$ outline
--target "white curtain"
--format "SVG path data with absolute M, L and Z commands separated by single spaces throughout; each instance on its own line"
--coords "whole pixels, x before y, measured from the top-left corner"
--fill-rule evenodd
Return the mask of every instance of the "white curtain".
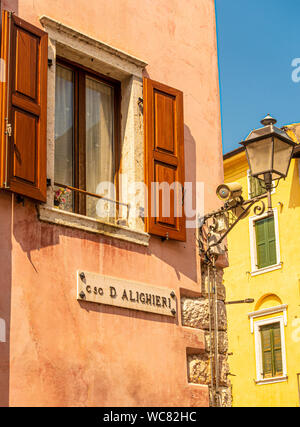
M 74 86 L 73 71 L 59 65 L 57 65 L 56 70 L 55 104 L 55 181 L 62 184 L 73 186 L 73 137 L 74 121 L 73 102 Z M 73 197 L 70 193 L 66 199 L 63 208 L 72 211 L 73 207 L 72 201 Z
M 103 182 L 114 182 L 115 167 L 114 154 L 114 134 L 113 130 L 114 126 L 114 91 L 112 87 L 88 77 L 86 79 L 86 190 L 95 193 L 100 193 L 110 198 L 114 198 L 114 194 L 109 191 L 103 193 Z M 112 205 L 110 202 L 103 213 L 103 203 L 98 203 L 98 199 L 87 197 L 86 207 L 88 216 L 96 217 L 99 216 L 109 217 Z M 102 208 L 99 209 L 100 204 Z

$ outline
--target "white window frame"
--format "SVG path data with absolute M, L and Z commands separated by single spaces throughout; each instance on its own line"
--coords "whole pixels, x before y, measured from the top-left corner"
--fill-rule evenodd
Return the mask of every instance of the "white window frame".
M 277 260 L 276 264 L 259 269 L 257 266 L 257 249 L 256 242 L 255 223 L 256 221 L 264 219 L 269 216 L 268 212 L 261 215 L 257 215 L 249 217 L 249 226 L 250 246 L 251 268 L 251 276 L 255 276 L 261 274 L 272 271 L 282 268 L 282 264 L 280 256 L 280 249 L 279 232 L 278 217 L 278 213 L 277 208 L 273 208 L 274 220 L 275 233 L 276 245 L 276 250 Z
M 48 69 L 47 143 L 47 176 L 51 181 L 52 185 L 48 188 L 46 204 L 39 206 L 39 217 L 41 221 L 62 225 L 112 237 L 145 246 L 149 245 L 149 234 L 145 232 L 143 217 L 134 213 L 144 210 L 144 198 L 142 193 L 137 191 L 134 193 L 130 190 L 133 183 L 144 182 L 144 150 L 143 117 L 139 102 L 143 97 L 143 72 L 147 63 L 133 56 L 93 38 L 47 16 L 41 16 L 40 21 L 48 35 L 48 57 L 52 62 Z M 53 201 L 55 131 L 55 85 L 56 59 L 57 55 L 89 68 L 102 74 L 107 75 L 121 82 L 122 99 L 121 104 L 121 114 L 124 119 L 121 122 L 122 170 L 121 174 L 122 178 L 120 185 L 120 202 L 129 203 L 131 207 L 128 217 L 124 217 L 119 224 L 112 224 L 105 221 L 74 213 L 56 209 Z
M 288 380 L 287 371 L 285 339 L 284 325 L 285 327 L 287 324 L 287 317 L 286 313 L 287 305 L 280 305 L 282 306 L 273 307 L 261 310 L 255 312 L 249 313 L 248 317 L 250 318 L 251 324 L 251 333 L 254 333 L 255 341 L 256 372 L 256 379 L 255 381 L 257 385 L 276 383 L 286 381 Z M 263 365 L 262 352 L 261 337 L 260 328 L 265 325 L 272 324 L 280 322 L 281 341 L 282 363 L 283 372 L 282 376 L 280 376 L 269 378 L 263 378 Z M 272 315 L 279 312 L 283 312 L 280 315 L 260 320 L 254 320 L 255 318 L 267 315 Z
M 250 179 L 251 175 L 250 173 L 250 169 L 248 169 L 247 172 L 247 177 L 248 193 L 248 199 L 251 199 L 251 188 Z M 271 193 L 272 194 L 274 194 L 276 190 L 275 187 L 273 187 Z M 274 181 L 272 181 L 272 184 L 274 184 Z

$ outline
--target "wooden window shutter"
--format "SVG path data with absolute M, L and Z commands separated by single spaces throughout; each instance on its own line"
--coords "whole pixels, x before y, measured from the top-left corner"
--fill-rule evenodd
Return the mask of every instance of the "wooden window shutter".
M 256 239 L 257 253 L 257 267 L 261 268 L 276 264 L 277 260 L 276 243 L 275 228 L 274 221 L 274 217 L 272 216 L 265 219 L 261 220 L 255 222 Z
M 249 173 L 250 189 L 250 196 L 251 198 L 255 197 L 255 186 L 254 177 L 252 177 Z
M 276 242 L 275 230 L 274 217 L 272 216 L 266 220 L 267 232 L 268 243 L 269 261 L 269 265 L 273 265 L 277 263 Z
M 1 59 L 5 63 L 6 73 L 5 81 L 1 83 L 1 119 L 0 128 L 1 132 L 0 187 L 41 202 L 46 202 L 46 156 L 47 102 L 47 74 L 48 40 L 47 33 L 35 27 L 7 11 L 3 11 L 2 20 Z
M 257 178 L 250 175 L 249 174 L 250 184 L 250 197 L 253 198 L 261 195 L 267 192 L 263 185 L 261 181 Z
M 253 178 L 255 179 L 255 195 L 258 196 L 259 196 L 266 193 L 266 189 L 263 184 L 261 180 L 257 178 Z
M 273 344 L 274 364 L 274 376 L 283 375 L 282 356 L 281 339 L 281 335 L 280 324 L 278 323 L 274 325 L 273 330 Z
M 262 268 L 268 266 L 268 259 L 267 242 L 265 220 L 260 220 L 255 222 L 256 241 L 257 253 L 257 266 L 258 268 Z
M 266 378 L 271 377 L 273 376 L 272 365 L 272 343 L 270 329 L 267 325 L 267 327 L 262 327 L 261 330 L 262 355 L 263 365 L 263 377 Z
M 267 325 L 261 328 L 262 357 L 263 361 L 263 374 L 264 378 L 268 378 L 283 375 L 282 360 L 281 337 L 280 323 L 276 323 L 271 325 Z
M 180 91 L 144 77 L 144 112 L 145 146 L 145 181 L 148 189 L 147 212 L 145 218 L 147 232 L 165 238 L 182 241 L 186 240 L 185 216 L 183 202 L 185 176 L 184 171 L 184 132 L 183 109 L 183 93 Z

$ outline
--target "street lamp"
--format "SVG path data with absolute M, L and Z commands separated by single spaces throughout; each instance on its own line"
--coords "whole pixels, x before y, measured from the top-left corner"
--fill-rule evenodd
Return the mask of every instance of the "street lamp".
M 285 131 L 275 126 L 277 121 L 268 114 L 261 122 L 263 127 L 252 131 L 246 139 L 240 143 L 245 149 L 251 176 L 255 177 L 263 181 L 268 194 L 268 211 L 272 212 L 271 199 L 271 192 L 273 185 L 273 183 L 287 176 L 289 167 L 292 157 L 295 143 L 288 135 Z
M 293 141 L 285 131 L 275 126 L 277 121 L 268 114 L 261 122 L 263 127 L 252 131 L 246 139 L 240 143 L 245 149 L 251 176 L 259 179 L 263 183 L 267 193 L 252 198 L 248 200 L 243 200 L 241 184 L 235 183 L 223 184 L 217 187 L 217 194 L 225 203 L 221 208 L 205 215 L 201 218 L 199 230 L 199 247 L 200 251 L 205 257 L 208 263 L 214 262 L 215 257 L 225 252 L 221 245 L 228 234 L 241 219 L 245 218 L 254 205 L 254 215 L 262 215 L 265 211 L 265 205 L 262 199 L 268 197 L 268 214 L 272 215 L 271 191 L 279 180 L 287 176 L 294 149 L 297 144 Z M 227 223 L 226 227 L 220 227 L 220 223 Z M 232 213 L 235 218 L 233 222 L 230 219 Z M 209 232 L 204 232 L 206 227 Z M 213 224 L 208 224 L 210 220 Z
M 212 349 L 212 320 L 214 317 L 215 344 L 214 369 L 212 362 L 212 350 L 210 350 L 211 370 L 211 385 L 214 403 L 219 407 L 219 367 L 218 342 L 218 313 L 216 277 L 216 259 L 227 251 L 223 241 L 240 220 L 246 217 L 253 206 L 255 215 L 262 215 L 265 211 L 264 198 L 268 197 L 268 213 L 272 214 L 271 191 L 275 182 L 287 176 L 295 144 L 285 131 L 274 126 L 277 121 L 268 114 L 261 122 L 264 127 L 252 131 L 245 141 L 241 142 L 245 149 L 251 175 L 264 183 L 267 193 L 252 198 L 245 201 L 242 196 L 242 186 L 238 183 L 226 183 L 217 187 L 217 196 L 225 202 L 218 210 L 210 212 L 200 218 L 198 241 L 200 254 L 208 269 L 208 289 L 209 309 L 211 305 L 211 294 L 214 293 L 214 315 L 209 314 L 210 343 L 210 349 Z M 254 303 L 252 297 L 244 300 L 225 302 L 229 304 Z

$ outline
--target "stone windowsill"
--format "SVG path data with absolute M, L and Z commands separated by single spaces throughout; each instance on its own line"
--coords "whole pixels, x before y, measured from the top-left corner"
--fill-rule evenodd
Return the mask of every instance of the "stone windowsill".
M 270 384 L 274 383 L 283 382 L 288 380 L 288 376 L 286 375 L 284 376 L 261 379 L 256 380 L 255 382 L 257 385 Z
M 78 229 L 111 237 L 144 246 L 148 246 L 150 235 L 144 232 L 133 230 L 127 227 L 119 225 L 111 224 L 92 218 L 77 214 L 72 213 L 47 206 L 39 206 L 39 219 L 42 221 L 55 224 Z
M 255 276 L 269 272 L 283 268 L 282 267 L 282 262 L 279 263 L 274 265 L 259 269 L 250 272 L 252 277 Z

